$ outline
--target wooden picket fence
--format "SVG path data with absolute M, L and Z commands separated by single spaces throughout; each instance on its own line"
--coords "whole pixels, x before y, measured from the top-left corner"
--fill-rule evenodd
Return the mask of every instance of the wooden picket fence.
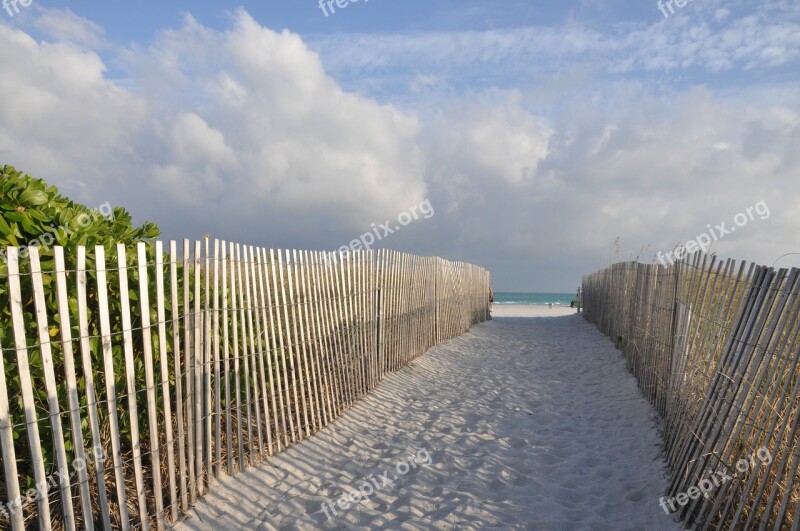
M 642 390 L 664 420 L 664 442 L 672 482 L 663 502 L 671 513 L 670 500 L 682 522 L 697 529 L 798 530 L 800 507 L 800 370 L 800 270 L 775 269 L 697 254 L 671 266 L 630 262 L 617 264 L 583 278 L 585 317 L 617 342 Z M 705 487 L 705 495 L 693 489 L 699 485 Z
M 218 241 L 186 242 L 180 254 L 177 242 L 138 244 L 135 249 L 78 248 L 73 257 L 57 246 L 45 260 L 34 247 L 24 260 L 16 248 L 8 248 L 8 276 L 0 279 L 0 300 L 10 306 L 10 335 L 0 336 L 0 442 L 5 482 L 0 487 L 0 527 L 15 529 L 128 529 L 172 526 L 224 474 L 233 475 L 318 432 L 377 385 L 387 373 L 399 369 L 432 346 L 466 332 L 474 324 L 488 319 L 489 272 L 475 265 L 381 250 L 340 254 L 304 251 L 277 251 Z

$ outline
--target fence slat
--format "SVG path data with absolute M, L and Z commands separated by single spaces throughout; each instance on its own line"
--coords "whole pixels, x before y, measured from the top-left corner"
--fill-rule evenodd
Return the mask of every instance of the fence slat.
M 144 360 L 147 407 L 151 462 L 157 465 L 151 467 L 157 524 L 159 529 L 165 529 L 164 511 L 161 480 L 161 456 L 160 449 L 154 369 L 154 361 L 152 347 L 153 342 L 150 318 L 150 303 L 148 265 L 146 246 L 145 242 L 138 242 L 137 249 L 140 311 Z
M 204 253 L 205 259 L 204 274 L 203 341 L 203 393 L 204 401 L 203 405 L 204 427 L 203 441 L 206 485 L 210 487 L 213 475 L 212 470 L 213 466 L 212 455 L 212 423 L 213 419 L 212 402 L 212 326 L 211 292 L 212 288 L 210 254 L 210 238 L 204 238 Z
M 219 298 L 220 276 L 220 263 L 221 259 L 220 250 L 220 240 L 214 239 L 214 258 L 213 311 L 213 330 L 212 334 L 214 363 L 214 419 L 215 423 L 214 440 L 214 469 L 216 478 L 220 480 L 222 471 L 221 454 L 222 432 L 221 379 L 220 350 L 220 313 Z M 224 243 L 222 246 L 222 252 L 224 252 Z
M 315 344 L 317 355 L 316 361 L 320 371 L 321 379 L 321 399 L 324 406 L 324 426 L 331 422 L 334 417 L 333 392 L 334 385 L 329 361 L 327 357 L 329 351 L 325 335 L 322 328 L 322 310 L 319 291 L 318 272 L 318 265 L 316 253 L 306 253 L 306 262 L 308 269 L 308 277 L 309 295 L 311 299 L 313 320 L 310 325 L 316 338 Z
M 221 245 L 222 277 L 223 328 L 224 383 L 225 403 L 226 435 L 226 446 L 227 468 L 229 476 L 234 474 L 233 455 L 232 421 L 231 408 L 230 383 L 230 362 L 229 329 L 228 266 L 228 258 L 226 242 L 224 240 Z
M 310 422 L 306 415 L 306 437 L 317 431 L 317 420 L 319 416 L 319 404 L 315 395 L 316 389 L 316 378 L 312 378 L 313 370 L 312 358 L 309 354 L 310 343 L 307 326 L 308 318 L 303 281 L 303 269 L 302 254 L 299 259 L 295 249 L 292 253 L 292 261 L 297 298 L 295 318 L 295 326 L 300 332 L 294 336 L 299 344 L 303 356 L 297 360 L 302 365 L 301 376 L 305 375 L 304 397 L 307 397 L 308 409 L 310 413 Z
M 121 527 L 125 531 L 131 529 L 127 507 L 127 499 L 122 461 L 118 412 L 115 383 L 115 370 L 113 362 L 112 339 L 109 313 L 107 280 L 104 248 L 100 246 L 95 246 L 95 259 L 97 271 L 97 296 L 100 318 L 101 340 L 103 354 L 106 395 L 105 400 L 108 407 L 112 454 L 114 466 L 118 509 Z
M 243 453 L 241 461 L 246 467 L 248 455 L 250 458 L 250 464 L 253 464 L 252 456 L 253 452 L 252 415 L 250 383 L 249 356 L 249 347 L 246 321 L 245 317 L 246 313 L 246 309 L 244 299 L 244 292 L 246 291 L 245 278 L 245 262 L 242 258 L 241 251 L 241 244 L 236 244 L 236 267 L 239 321 L 241 336 L 241 349 L 242 361 L 240 368 L 244 377 L 239 378 L 244 381 L 245 393 L 245 419 L 247 438 L 244 445 L 240 444 L 240 449 Z
M 15 500 L 21 500 L 16 455 L 14 447 L 12 424 L 10 418 L 8 391 L 5 374 L 4 356 L 0 355 L 0 450 L 2 450 L 5 482 L 8 500 L 7 509 L 2 509 L 4 515 L 8 513 L 13 531 L 24 531 L 24 521 L 21 509 L 15 504 Z M 2 349 L 2 343 L 0 343 L 0 349 Z
M 268 390 L 266 370 L 268 366 L 270 371 L 270 383 L 272 379 L 271 364 L 265 364 L 265 357 L 269 356 L 270 350 L 267 335 L 266 309 L 264 300 L 261 252 L 250 245 L 249 249 L 252 265 L 252 286 L 257 343 L 257 355 L 260 389 L 264 418 L 264 426 L 266 441 L 266 456 L 273 456 L 273 440 L 270 420 L 271 412 L 269 403 L 270 397 L 270 391 L 273 387 L 271 382 Z
M 108 499 L 105 482 L 105 469 L 104 464 L 105 458 L 98 418 L 97 401 L 94 379 L 94 370 L 92 364 L 92 349 L 89 334 L 87 294 L 86 249 L 81 245 L 77 251 L 76 275 L 77 279 L 77 302 L 81 357 L 90 429 L 92 436 L 92 456 L 95 469 L 95 484 L 97 489 L 100 512 L 103 529 L 111 529 L 110 511 L 108 505 Z
M 286 276 L 287 276 L 291 322 L 290 343 L 293 342 L 292 355 L 294 366 L 293 372 L 296 376 L 300 399 L 295 405 L 298 410 L 298 430 L 301 441 L 305 432 L 305 437 L 309 437 L 311 432 L 311 424 L 314 415 L 313 402 L 309 394 L 310 384 L 308 372 L 304 373 L 305 344 L 301 332 L 302 328 L 298 331 L 298 325 L 301 319 L 301 308 L 299 302 L 299 284 L 296 280 L 298 271 L 296 260 L 296 253 L 293 261 L 291 250 L 286 250 Z M 303 422 L 299 421 L 300 408 L 302 412 Z M 309 420 L 309 409 L 311 413 L 312 420 Z M 295 296 L 295 290 L 298 290 L 298 297 Z
M 256 344 L 253 317 L 253 308 L 251 292 L 252 286 L 254 285 L 252 260 L 248 246 L 244 246 L 243 251 L 245 280 L 244 285 L 247 320 L 247 330 L 246 341 L 249 346 L 249 362 L 251 370 L 247 371 L 247 378 L 248 382 L 252 378 L 253 385 L 252 390 L 252 401 L 255 418 L 258 445 L 257 450 L 258 455 L 263 459 L 264 455 L 264 443 L 263 432 L 261 422 L 261 410 L 258 399 L 259 391 L 258 365 L 256 361 L 256 356 L 260 356 L 260 352 L 256 352 Z M 256 453 L 251 450 L 251 455 Z M 251 403 L 250 398 L 247 403 Z
M 25 325 L 22 302 L 18 256 L 18 250 L 14 248 L 9 248 L 7 253 L 10 303 L 18 369 L 25 416 L 27 436 L 34 475 L 35 485 L 45 491 L 45 496 L 38 495 L 36 499 L 39 528 L 48 530 L 52 527 L 49 503 L 49 499 L 46 494 L 48 480 L 46 476 L 38 426 L 38 421 L 31 380 L 27 340 L 25 333 Z
M 186 427 L 186 453 L 188 469 L 188 491 L 190 504 L 194 504 L 196 500 L 197 490 L 196 464 L 195 453 L 195 424 L 196 420 L 194 414 L 194 373 L 195 369 L 194 350 L 194 341 L 196 337 L 194 333 L 194 322 L 197 316 L 192 311 L 190 295 L 191 291 L 190 286 L 193 272 L 195 268 L 190 253 L 190 242 L 187 238 L 183 240 L 183 263 L 182 278 L 183 295 L 182 318 L 184 337 L 184 366 L 183 364 L 185 383 L 184 396 L 182 396 Z
M 241 377 L 239 351 L 239 305 L 237 293 L 241 290 L 239 276 L 240 262 L 239 257 L 236 251 L 237 247 L 232 243 L 230 244 L 231 274 L 231 307 L 233 338 L 233 366 L 234 388 L 234 406 L 236 422 L 236 436 L 238 444 L 238 463 L 240 471 L 244 469 L 244 442 L 242 433 L 241 390 Z
M 331 270 L 330 272 L 335 292 L 334 298 L 336 311 L 335 312 L 335 328 L 339 334 L 339 343 L 340 361 L 344 375 L 348 391 L 348 406 L 353 404 L 357 399 L 357 391 L 351 362 L 353 350 L 349 332 L 347 329 L 346 294 L 343 282 L 343 278 L 342 258 L 344 254 L 340 252 L 332 255 Z
M 29 256 L 35 305 L 36 321 L 40 353 L 44 370 L 45 384 L 50 422 L 53 434 L 54 451 L 57 463 L 61 498 L 63 506 L 62 511 L 66 528 L 75 530 L 74 510 L 70 493 L 69 470 L 66 456 L 64 436 L 60 419 L 60 411 L 52 350 L 40 263 L 37 246 L 32 246 L 29 250 Z M 39 496 L 48 496 L 47 490 L 48 484 L 43 489 L 39 489 Z
M 354 322 L 352 307 L 352 292 L 349 273 L 351 258 L 351 253 L 340 253 L 339 268 L 342 307 L 341 326 L 346 339 L 345 365 L 349 375 L 353 391 L 353 399 L 358 400 L 361 396 L 361 385 L 360 376 L 356 359 L 357 354 L 356 350 L 357 346 L 354 341 L 352 330 L 352 326 Z
M 64 361 L 64 368 L 67 384 L 67 394 L 75 463 L 86 464 L 83 440 L 83 432 L 81 424 L 80 407 L 74 358 L 72 332 L 66 276 L 66 271 L 63 246 L 54 247 L 54 257 L 59 319 L 61 340 L 61 348 Z M 83 520 L 83 524 L 86 529 L 94 529 L 91 500 L 88 477 L 85 466 L 74 466 L 77 472 Z
M 185 316 L 181 316 L 178 294 L 179 285 L 177 245 L 176 241 L 170 241 L 170 277 L 171 299 L 171 323 L 173 334 L 173 370 L 175 385 L 176 418 L 178 437 L 178 453 L 181 502 L 181 510 L 184 512 L 188 511 L 189 503 L 189 496 L 187 486 L 187 479 L 186 431 L 184 419 L 184 412 L 183 373 L 181 359 L 181 323 Z M 184 346 L 184 351 L 188 349 Z
M 204 482 L 204 428 L 205 424 L 203 416 L 203 392 L 205 359 L 204 358 L 204 326 L 201 293 L 202 286 L 201 281 L 202 245 L 200 241 L 195 241 L 194 255 L 192 259 L 193 281 L 193 314 L 192 339 L 193 352 L 192 361 L 192 388 L 191 399 L 193 407 L 193 427 L 194 441 L 195 475 L 197 495 L 201 496 L 205 493 Z
M 295 369 L 295 358 L 296 346 L 293 342 L 293 337 L 291 331 L 291 323 L 295 321 L 289 319 L 289 310 L 290 302 L 286 295 L 286 286 L 284 282 L 284 277 L 282 255 L 280 249 L 277 254 L 278 260 L 279 286 L 281 293 L 281 303 L 283 307 L 284 322 L 281 328 L 285 327 L 287 341 L 286 345 L 286 349 L 283 353 L 284 357 L 288 357 L 291 377 L 296 416 L 296 433 L 294 426 L 292 429 L 292 440 L 293 444 L 297 439 L 302 440 L 302 428 L 301 413 L 299 405 L 298 385 L 297 381 L 298 373 Z M 287 396 L 287 405 L 291 403 Z M 287 262 L 289 252 L 287 250 Z M 291 293 L 291 286 L 289 290 Z
M 270 368 L 273 364 L 273 358 L 280 358 L 275 365 L 276 386 L 273 391 L 273 398 L 277 394 L 281 424 L 279 428 L 276 423 L 276 451 L 281 451 L 281 429 L 282 429 L 284 445 L 288 445 L 287 415 L 291 423 L 291 418 L 288 412 L 288 403 L 289 397 L 285 382 L 286 378 L 285 360 L 280 319 L 279 301 L 275 287 L 277 285 L 275 280 L 276 276 L 275 260 L 272 249 L 269 253 L 269 263 L 264 265 L 266 300 L 269 316 L 269 328 L 271 332 L 271 341 Z M 284 389 L 286 389 L 285 394 L 287 403 L 284 405 Z M 264 257 L 266 263 L 266 251 Z M 277 415 L 275 421 L 277 422 Z
M 163 242 L 157 241 L 155 247 L 155 273 L 158 340 L 158 345 L 160 368 L 162 405 L 164 409 L 165 443 L 167 450 L 167 465 L 169 481 L 170 507 L 170 512 L 173 523 L 177 521 L 178 517 L 177 482 L 176 477 L 174 447 L 174 436 L 172 420 L 172 401 L 170 391 L 169 366 L 169 359 L 167 347 L 167 339 L 165 303 L 166 299 L 164 281 Z
M 137 392 L 135 376 L 131 314 L 130 309 L 126 251 L 125 245 L 120 243 L 117 247 L 117 255 L 121 314 L 122 320 L 123 349 L 124 353 L 127 390 L 128 413 L 130 426 L 131 442 L 133 453 L 135 483 L 140 519 L 140 524 L 143 529 L 149 529 L 147 505 L 143 477 L 141 447 L 138 419 Z
M 342 342 L 337 325 L 338 305 L 335 288 L 335 284 L 332 275 L 332 262 L 334 256 L 330 253 L 326 252 L 321 254 L 321 288 L 323 292 L 326 321 L 326 327 L 331 347 L 330 357 L 331 363 L 334 368 L 338 391 L 337 395 L 339 403 L 336 415 L 342 414 L 350 404 L 349 386 L 344 369 L 344 365 L 342 357 Z

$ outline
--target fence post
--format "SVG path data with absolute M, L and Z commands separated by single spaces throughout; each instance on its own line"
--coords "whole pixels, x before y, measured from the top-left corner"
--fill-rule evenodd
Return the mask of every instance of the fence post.
M 438 287 L 439 265 L 439 259 L 435 259 L 434 276 L 433 288 L 434 318 L 434 343 L 437 344 L 439 343 L 439 327 L 438 322 L 439 308 Z
M 380 321 L 382 317 L 380 310 L 381 298 L 381 289 L 377 288 L 375 291 L 375 339 L 376 337 L 375 345 L 377 362 L 380 373 L 378 378 L 382 380 L 382 373 L 383 363 L 380 346 L 381 342 L 381 328 Z

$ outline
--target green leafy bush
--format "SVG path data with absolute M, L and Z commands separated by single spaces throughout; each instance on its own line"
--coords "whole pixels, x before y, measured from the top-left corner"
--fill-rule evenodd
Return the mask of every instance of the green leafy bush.
M 9 394 L 16 453 L 22 490 L 34 486 L 25 429 L 17 359 L 14 348 L 8 288 L 7 246 L 19 247 L 24 316 L 30 366 L 43 453 L 47 472 L 54 471 L 55 459 L 51 427 L 47 417 L 48 412 L 43 365 L 38 341 L 29 263 L 26 259 L 28 246 L 36 245 L 39 249 L 52 343 L 61 412 L 66 410 L 66 387 L 61 349 L 54 268 L 54 246 L 64 246 L 68 269 L 74 269 L 74 258 L 79 245 L 87 248 L 89 319 L 93 367 L 98 376 L 102 370 L 102 354 L 99 347 L 99 323 L 96 317 L 96 275 L 93 248 L 99 244 L 105 247 L 112 333 L 115 337 L 113 351 L 117 392 L 125 392 L 124 356 L 118 338 L 122 330 L 118 278 L 114 270 L 117 263 L 116 243 L 123 243 L 129 249 L 138 242 L 158 237 L 161 233 L 156 225 L 147 222 L 138 227 L 133 226 L 131 216 L 125 209 L 104 204 L 94 210 L 60 195 L 56 188 L 6 165 L 2 167 L 0 175 L 0 339 Z M 78 370 L 84 437 L 88 436 L 85 411 L 86 403 L 82 373 Z M 75 277 L 70 273 L 68 278 L 71 314 L 75 315 L 77 306 Z M 132 306 L 138 299 L 138 280 L 133 269 L 129 269 L 129 284 Z M 69 459 L 74 443 L 65 416 L 62 420 Z M 144 371 L 140 360 L 137 365 L 136 386 L 144 385 Z M 73 339 L 80 336 L 76 318 L 71 322 Z M 136 259 L 135 253 L 128 251 L 128 266 L 134 266 Z M 123 424 L 126 416 L 120 416 L 123 437 L 129 427 Z M 107 412 L 101 410 L 101 424 L 107 422 Z M 0 494 L 5 495 L 5 483 L 0 486 Z M 139 353 L 141 345 L 138 341 L 134 348 Z M 152 260 L 152 249 L 148 249 L 148 257 Z M 147 417 L 139 411 L 142 422 Z M 102 393 L 102 385 L 98 385 L 98 393 Z

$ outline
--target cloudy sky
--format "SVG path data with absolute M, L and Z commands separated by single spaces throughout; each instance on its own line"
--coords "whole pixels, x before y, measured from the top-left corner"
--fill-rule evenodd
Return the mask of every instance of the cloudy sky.
M 57 185 L 63 193 L 92 207 L 108 201 L 127 208 L 137 221 L 157 222 L 166 238 L 213 236 L 271 247 L 335 249 L 388 220 L 395 228 L 399 216 L 427 200 L 435 211 L 384 237 L 379 246 L 478 263 L 492 270 L 497 290 L 571 292 L 585 274 L 616 259 L 639 258 L 646 261 L 725 222 L 733 231 L 712 244 L 718 255 L 770 264 L 781 255 L 800 251 L 800 9 L 797 0 L 694 0 L 682 7 L 643 0 L 369 0 L 321 9 L 316 0 L 240 2 L 197 0 L 121 2 L 34 0 L 31 6 L 0 11 L 0 160 Z M 800 265 L 800 256 L 781 259 L 781 266 Z

